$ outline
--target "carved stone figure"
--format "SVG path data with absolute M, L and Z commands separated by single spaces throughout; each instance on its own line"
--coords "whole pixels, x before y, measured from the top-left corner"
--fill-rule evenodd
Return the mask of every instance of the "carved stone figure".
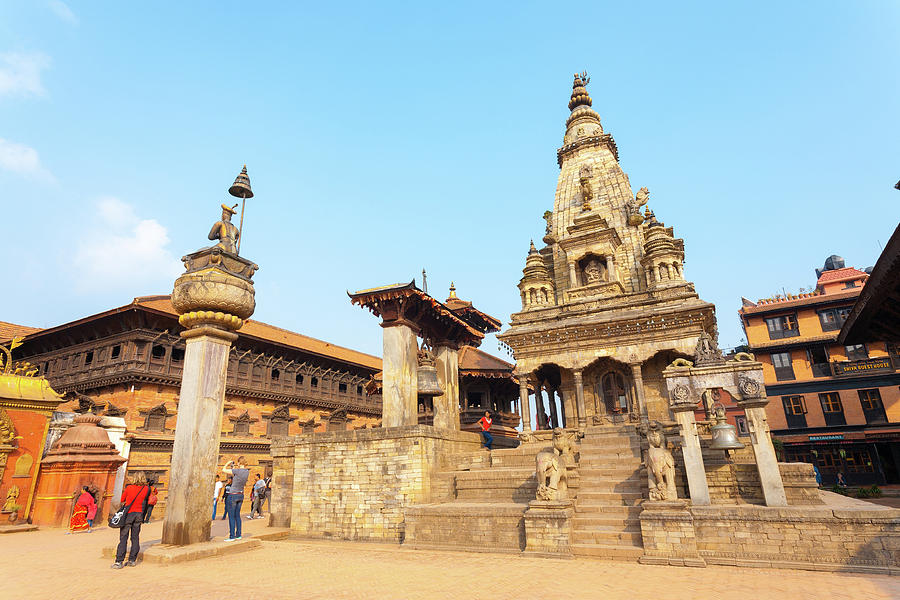
M 752 353 L 746 352 L 738 352 L 733 356 L 733 360 L 739 362 L 750 362 L 755 361 L 755 357 Z
M 589 284 L 601 282 L 603 278 L 603 267 L 599 260 L 595 259 L 591 259 L 584 267 L 585 282 Z
M 693 362 L 683 358 L 677 358 L 668 366 L 675 368 L 690 368 L 694 366 Z
M 712 418 L 715 416 L 714 405 L 718 400 L 718 390 L 706 389 L 701 393 L 701 397 L 703 405 L 707 418 Z
M 543 217 L 546 222 L 545 235 L 551 235 L 552 218 L 553 212 L 548 210 L 544 212 Z
M 757 398 L 760 394 L 760 384 L 756 381 L 745 376 L 741 376 L 739 379 L 738 387 L 742 395 L 746 398 Z
M 208 240 L 220 240 L 216 247 L 220 248 L 225 252 L 237 255 L 237 244 L 240 234 L 238 228 L 231 222 L 231 218 L 235 213 L 236 203 L 232 208 L 222 203 L 222 219 L 214 224 L 208 236 Z
M 699 338 L 695 350 L 694 356 L 696 365 L 701 366 L 724 362 L 721 352 L 712 337 L 704 331 Z
M 536 476 L 538 484 L 536 496 L 538 500 L 553 501 L 568 499 L 567 488 L 567 476 L 566 472 L 567 458 L 572 452 L 572 439 L 562 428 L 555 428 L 553 432 L 552 449 L 546 449 L 539 452 L 536 456 Z
M 667 447 L 667 441 L 661 425 L 657 420 L 649 425 L 647 436 L 649 446 L 646 463 L 648 471 L 649 493 L 651 499 L 659 501 L 664 500 L 675 500 L 677 496 L 675 481 L 675 466 L 674 457 Z
M 5 512 L 13 512 L 19 509 L 17 502 L 20 492 L 18 486 L 14 485 L 8 489 L 6 496 L 6 500 L 2 510 Z
M 690 389 L 687 385 L 679 384 L 674 389 L 672 392 L 672 402 L 675 404 L 685 404 L 691 402 L 690 393 Z
M 590 165 L 585 164 L 580 167 L 579 174 L 579 181 L 581 189 L 582 199 L 582 210 L 587 211 L 591 210 L 591 206 L 590 202 L 593 198 L 593 190 L 590 181 L 592 174 L 592 169 Z
M 3 408 L 0 406 L 0 444 L 9 444 L 16 436 L 16 432 L 11 419 Z
M 629 225 L 636 226 L 642 224 L 645 218 L 640 212 L 640 207 L 644 206 L 648 201 L 649 197 L 649 189 L 643 186 L 637 193 L 634 199 L 627 201 L 625 206 L 628 223 Z

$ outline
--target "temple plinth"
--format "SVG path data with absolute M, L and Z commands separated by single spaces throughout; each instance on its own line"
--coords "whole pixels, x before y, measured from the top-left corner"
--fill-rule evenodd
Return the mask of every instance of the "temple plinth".
M 407 284 L 397 284 L 364 290 L 349 294 L 352 303 L 365 307 L 382 319 L 383 334 L 382 427 L 397 427 L 417 424 L 418 385 L 417 376 L 417 336 L 423 337 L 435 350 L 438 381 L 444 393 L 433 398 L 434 426 L 443 429 L 459 430 L 459 411 L 458 350 L 465 345 L 476 347 L 480 345 L 486 333 L 499 330 L 499 321 L 474 308 L 470 302 L 459 300 L 451 289 L 451 296 L 444 304 L 418 288 L 413 281 Z
M 209 541 L 211 521 L 209 506 L 214 490 L 214 478 L 218 457 L 228 358 L 231 345 L 238 337 L 235 333 L 254 312 L 255 298 L 252 277 L 258 267 L 253 263 L 216 245 L 183 257 L 186 270 L 175 282 L 172 298 L 173 305 L 180 315 L 179 322 L 187 329 L 180 334 L 186 339 L 184 364 L 170 472 L 169 492 L 162 540 L 163 544 L 184 545 Z

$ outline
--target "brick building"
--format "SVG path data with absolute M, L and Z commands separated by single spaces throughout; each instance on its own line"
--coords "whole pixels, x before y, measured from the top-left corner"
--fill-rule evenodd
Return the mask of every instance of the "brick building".
M 129 445 L 128 471 L 143 470 L 159 478 L 161 495 L 157 511 L 164 511 L 185 348 L 178 319 L 168 296 L 137 297 L 130 304 L 55 327 L 29 332 L 16 354 L 17 360 L 29 360 L 68 401 L 57 410 L 125 418 Z M 267 472 L 272 468 L 269 450 L 271 437 L 315 431 L 354 429 L 376 426 L 380 422 L 381 396 L 367 395 L 363 386 L 380 369 L 382 359 L 249 319 L 240 332 L 240 336 L 231 349 L 221 430 L 220 465 L 242 454 L 254 471 Z
M 750 349 L 763 364 L 769 404 L 767 410 L 773 436 L 784 443 L 784 460 L 808 462 L 817 465 L 825 484 L 833 484 L 841 471 L 850 485 L 900 483 L 900 347 L 883 341 L 841 344 L 838 339 L 842 325 L 849 315 L 868 277 L 866 272 L 845 266 L 842 257 L 830 256 L 822 269 L 817 269 L 817 284 L 813 292 L 759 300 L 755 303 L 745 299 L 739 312 Z

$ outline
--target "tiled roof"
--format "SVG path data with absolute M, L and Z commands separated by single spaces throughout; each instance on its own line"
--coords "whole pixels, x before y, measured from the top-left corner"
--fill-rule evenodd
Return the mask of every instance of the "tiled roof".
M 350 349 L 274 326 L 263 322 L 250 319 L 245 322 L 238 334 L 245 335 L 297 348 L 317 354 L 326 356 L 380 370 L 382 366 L 381 358 Z M 169 296 L 135 297 L 134 304 L 158 310 L 173 315 L 177 315 Z
M 844 268 L 824 271 L 818 279 L 817 284 L 818 285 L 829 282 L 867 278 L 868 274 L 855 268 L 848 267 Z
M 41 330 L 39 328 L 15 324 L 7 322 L 0 321 L 0 340 L 6 341 L 18 336 L 24 336 Z
M 458 362 L 460 371 L 507 371 L 512 372 L 514 365 L 476 348 L 469 346 L 464 346 L 459 352 Z
M 822 293 L 806 293 L 779 299 L 767 299 L 759 300 L 757 304 L 748 306 L 745 304 L 738 312 L 741 314 L 753 314 L 775 312 L 791 308 L 808 305 L 815 305 L 848 299 L 852 299 L 859 295 L 862 288 L 858 287 L 843 291 L 835 292 L 826 294 Z

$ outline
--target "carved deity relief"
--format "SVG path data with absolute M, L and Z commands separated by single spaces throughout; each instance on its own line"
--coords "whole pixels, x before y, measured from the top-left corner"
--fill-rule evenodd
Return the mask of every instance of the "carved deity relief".
M 580 167 L 579 174 L 579 181 L 581 190 L 582 202 L 582 210 L 587 211 L 591 210 L 591 201 L 594 195 L 590 180 L 592 176 L 592 166 L 585 164 Z
M 13 485 L 8 490 L 6 496 L 6 500 L 2 510 L 4 512 L 12 512 L 18 510 L 17 500 L 20 494 L 19 486 Z
M 603 265 L 598 259 L 592 259 L 584 266 L 584 273 L 587 284 L 597 283 L 603 280 Z

